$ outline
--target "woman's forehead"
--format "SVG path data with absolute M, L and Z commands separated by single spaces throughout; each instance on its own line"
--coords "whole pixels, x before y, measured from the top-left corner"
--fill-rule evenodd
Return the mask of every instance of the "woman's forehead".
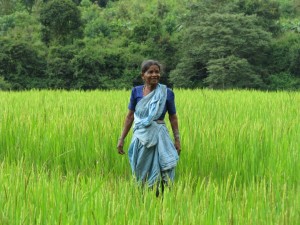
M 155 65 L 151 65 L 148 69 L 147 71 L 152 70 L 160 70 L 159 66 Z

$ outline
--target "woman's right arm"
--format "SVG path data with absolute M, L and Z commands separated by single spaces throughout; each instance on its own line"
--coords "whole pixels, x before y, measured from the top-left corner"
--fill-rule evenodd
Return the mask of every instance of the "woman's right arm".
M 119 139 L 118 138 L 117 150 L 118 148 L 118 153 L 124 155 L 122 154 L 126 154 L 125 153 L 123 149 L 124 143 L 124 141 L 129 131 L 130 130 L 134 120 L 134 111 L 130 110 L 129 111 L 125 119 L 124 126 L 122 133 Z

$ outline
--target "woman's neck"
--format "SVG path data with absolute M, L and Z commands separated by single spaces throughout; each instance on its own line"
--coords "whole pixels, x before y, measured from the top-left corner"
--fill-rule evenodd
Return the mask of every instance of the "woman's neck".
M 144 89 L 146 89 L 150 91 L 150 92 L 154 90 L 156 88 L 157 84 L 154 85 L 144 84 Z
M 158 85 L 150 85 L 144 84 L 143 91 L 143 96 L 145 96 L 152 92 L 156 87 Z

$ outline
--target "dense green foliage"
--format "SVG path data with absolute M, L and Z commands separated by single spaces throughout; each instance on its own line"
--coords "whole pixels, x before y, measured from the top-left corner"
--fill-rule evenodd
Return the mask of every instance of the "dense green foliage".
M 81 20 L 80 11 L 74 3 L 69 0 L 63 0 L 65 1 L 58 0 L 54 0 L 47 3 L 42 9 L 40 13 L 40 21 L 43 26 L 42 30 L 42 40 L 48 45 L 50 41 L 55 43 L 64 45 L 73 43 L 73 38 L 80 37 L 81 25 Z
M 300 36 L 300 7 L 298 1 L 266 0 L 204 0 L 200 1 L 192 0 L 151 0 L 146 2 L 135 0 L 101 0 L 97 1 L 87 0 L 0 0 L 0 74 L 2 81 L 1 89 L 9 89 L 18 90 L 35 88 L 74 89 L 96 89 L 129 88 L 134 84 L 141 82 L 139 78 L 139 66 L 144 59 L 152 58 L 161 61 L 164 66 L 163 83 L 186 88 L 206 87 L 219 89 L 240 88 L 266 89 L 270 90 L 283 89 L 295 90 L 300 88 L 299 62 L 300 58 L 299 42 Z

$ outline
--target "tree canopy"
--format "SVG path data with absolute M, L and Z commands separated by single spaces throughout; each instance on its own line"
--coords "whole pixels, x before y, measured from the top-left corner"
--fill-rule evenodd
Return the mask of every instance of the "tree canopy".
M 77 7 L 75 3 L 70 0 L 54 0 L 50 1 L 44 5 L 40 13 L 40 19 L 42 26 L 42 40 L 47 44 L 52 41 L 53 42 L 61 43 L 63 44 L 72 43 L 73 39 L 81 36 L 81 18 L 80 11 Z
M 103 1 L 83 0 L 38 0 L 32 1 L 10 0 L 0 0 L 0 89 L 8 89 L 19 90 L 35 88 L 72 89 L 103 89 L 130 88 L 140 82 L 140 63 L 146 59 L 157 59 L 164 65 L 162 81 L 170 86 L 188 88 L 214 88 L 218 89 L 241 88 L 248 88 L 269 90 L 286 89 L 299 89 L 300 85 L 299 61 L 300 57 L 300 9 L 297 1 L 265 0 L 200 0 L 150 0 L 146 2 L 137 0 L 107 0 Z
M 262 84 L 262 74 L 260 68 L 267 56 L 268 47 L 271 41 L 271 34 L 264 30 L 257 22 L 257 17 L 252 15 L 248 16 L 241 14 L 217 13 L 210 14 L 200 14 L 196 21 L 198 21 L 187 27 L 184 37 L 184 52 L 181 58 L 182 62 L 179 67 L 172 71 L 171 80 L 181 86 L 186 86 L 185 80 L 196 81 L 195 85 L 207 86 L 213 88 L 259 88 Z M 185 71 L 194 71 L 189 75 L 185 74 Z M 193 42 L 193 45 L 188 44 Z M 179 76 L 185 76 L 182 78 Z

